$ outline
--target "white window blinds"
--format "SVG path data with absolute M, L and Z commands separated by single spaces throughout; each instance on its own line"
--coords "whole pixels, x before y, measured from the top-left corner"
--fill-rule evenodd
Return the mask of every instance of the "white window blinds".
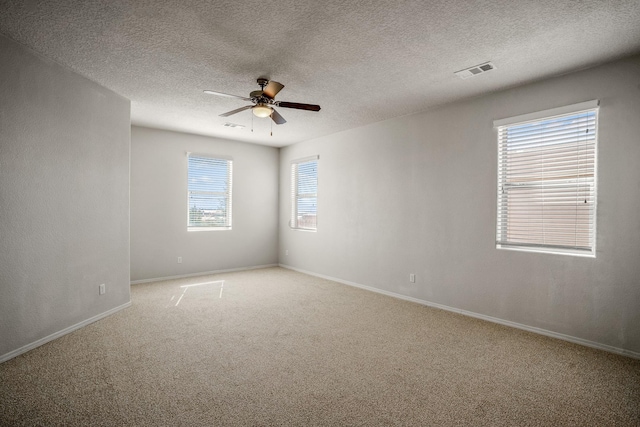
M 317 203 L 318 155 L 312 157 L 296 160 L 291 163 L 291 213 L 290 226 L 296 229 L 317 230 Z
M 494 122 L 498 131 L 497 247 L 547 252 L 595 256 L 596 173 L 598 101 L 584 103 Z
M 232 159 L 210 157 L 188 153 L 188 231 L 224 229 L 231 229 L 232 209 Z

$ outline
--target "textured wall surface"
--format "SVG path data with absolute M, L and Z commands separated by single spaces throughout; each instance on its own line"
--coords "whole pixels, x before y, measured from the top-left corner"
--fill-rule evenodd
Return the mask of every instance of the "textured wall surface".
M 280 256 L 281 264 L 391 292 L 630 351 L 640 353 L 640 143 L 640 56 L 627 60 L 442 107 L 420 114 L 394 119 L 283 148 L 281 152 L 280 190 Z M 492 126 L 493 120 L 590 100 L 600 99 L 598 171 L 597 258 L 589 258 L 499 250 L 495 248 L 497 161 L 497 138 Z M 292 159 L 319 154 L 318 233 L 301 232 L 289 229 L 289 163 Z M 408 282 L 410 272 L 417 275 L 416 284 Z
M 277 263 L 278 174 L 279 156 L 276 148 L 134 126 L 132 130 L 131 159 L 131 281 L 270 264 Z M 214 155 L 231 156 L 233 160 L 233 207 L 232 230 L 187 232 L 187 161 L 186 152 Z M 182 257 L 182 264 L 177 263 L 177 257 Z
M 57 64 L 41 57 L 0 35 L 0 353 L 0 357 L 130 302 L 129 271 L 129 164 L 130 108 L 129 101 Z M 106 284 L 106 294 L 99 296 L 98 284 Z

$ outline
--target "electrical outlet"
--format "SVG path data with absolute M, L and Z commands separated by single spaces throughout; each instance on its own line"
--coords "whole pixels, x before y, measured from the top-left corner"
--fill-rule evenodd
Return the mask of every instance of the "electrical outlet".
M 177 259 L 177 263 L 180 264 L 182 263 L 182 257 L 178 257 Z
M 105 284 L 100 284 L 99 287 L 99 295 L 101 295 L 105 294 L 106 290 L 106 288 Z
M 409 279 L 411 283 L 415 283 L 416 279 L 415 274 L 414 275 L 413 273 L 409 275 Z
M 285 256 L 286 254 L 288 257 L 289 252 L 287 249 L 285 252 Z

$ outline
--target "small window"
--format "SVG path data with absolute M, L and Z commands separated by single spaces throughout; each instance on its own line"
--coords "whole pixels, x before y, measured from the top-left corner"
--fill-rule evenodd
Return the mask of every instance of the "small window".
M 317 230 L 317 200 L 318 156 L 306 158 L 293 161 L 291 165 L 291 215 L 290 226 L 295 229 L 310 230 Z
M 598 101 L 591 101 L 579 104 L 494 122 L 498 135 L 497 242 L 497 248 L 578 255 L 595 256 L 597 132 Z
M 188 153 L 188 231 L 213 230 L 231 230 L 232 208 L 232 159 L 227 159 L 197 155 Z

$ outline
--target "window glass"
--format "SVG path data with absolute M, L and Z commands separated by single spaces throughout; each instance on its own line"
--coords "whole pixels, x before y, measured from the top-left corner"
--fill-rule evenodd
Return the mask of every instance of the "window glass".
M 291 203 L 292 209 L 291 213 L 290 226 L 296 229 L 317 230 L 317 198 L 318 176 L 318 158 L 316 157 L 302 159 L 291 162 Z
M 188 159 L 188 231 L 220 229 L 231 229 L 232 207 L 232 160 L 189 154 Z
M 498 172 L 497 247 L 514 249 L 595 256 L 597 108 L 587 110 L 498 126 Z

